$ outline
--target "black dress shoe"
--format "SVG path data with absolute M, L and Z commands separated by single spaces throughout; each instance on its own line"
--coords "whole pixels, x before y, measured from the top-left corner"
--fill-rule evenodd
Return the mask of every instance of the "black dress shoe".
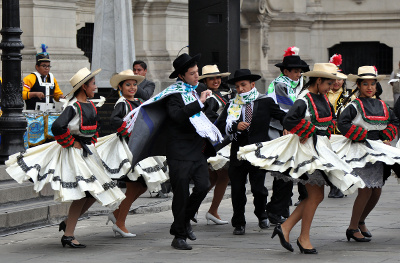
M 65 221 L 62 221 L 59 225 L 59 233 L 61 230 L 65 232 L 66 228 L 66 224 Z
M 366 231 L 366 232 L 361 231 L 361 230 L 360 226 L 365 225 L 365 222 L 359 222 L 358 226 L 359 226 L 358 228 L 360 229 L 361 233 L 364 237 L 370 238 L 372 237 L 372 233 L 371 235 L 370 231 Z
M 340 191 L 341 190 L 335 187 L 331 187 L 330 191 L 328 195 L 328 198 L 343 198 L 344 196 L 344 194 Z
M 239 226 L 235 227 L 235 228 L 233 232 L 234 235 L 244 235 L 245 233 L 245 226 Z
M 294 251 L 294 250 L 291 244 L 285 240 L 285 238 L 281 228 L 280 224 L 279 224 L 275 226 L 273 233 L 271 237 L 272 238 L 274 238 L 276 234 L 278 234 L 280 241 L 281 245 L 286 249 L 292 252 Z
M 187 236 L 188 238 L 193 241 L 196 240 L 196 237 L 192 229 L 190 222 L 189 222 L 185 224 L 187 225 L 186 226 Z
M 87 246 L 83 244 L 76 244 L 71 241 L 75 240 L 75 237 L 73 236 L 65 236 L 63 235 L 61 239 L 62 246 L 65 247 L 65 245 L 67 245 L 71 247 L 72 248 L 84 248 Z
M 360 230 L 358 229 L 347 229 L 346 232 L 346 236 L 348 241 L 350 241 L 351 238 L 358 242 L 370 242 L 371 240 L 371 239 L 364 236 L 363 238 L 359 238 L 355 236 L 354 237 L 354 233 L 360 232 Z
M 187 244 L 186 240 L 182 238 L 177 238 L 175 237 L 170 245 L 176 249 L 181 250 L 191 250 L 192 248 L 191 246 Z
M 285 222 L 286 220 L 286 218 L 282 216 L 275 214 L 271 213 L 267 213 L 268 218 L 271 224 L 281 224 Z
M 269 220 L 267 219 L 261 219 L 263 220 L 259 220 L 259 224 L 258 224 L 261 229 L 265 229 L 269 228 L 270 224 Z
M 306 254 L 318 254 L 318 251 L 314 248 L 310 249 L 306 249 L 302 247 L 298 239 L 297 240 L 297 244 L 299 248 L 301 253 Z

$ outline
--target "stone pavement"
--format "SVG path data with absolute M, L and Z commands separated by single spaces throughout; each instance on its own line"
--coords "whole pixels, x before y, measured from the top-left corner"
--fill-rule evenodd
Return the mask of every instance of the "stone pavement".
M 383 190 L 381 200 L 366 222 L 373 235 L 373 241 L 368 243 L 347 242 L 345 232 L 348 224 L 355 195 L 349 196 L 342 199 L 325 199 L 317 210 L 311 231 L 312 242 L 319 252 L 319 255 L 301 255 L 296 245 L 295 241 L 300 231 L 300 225 L 296 225 L 291 234 L 291 242 L 296 251 L 292 253 L 280 247 L 278 236 L 271 240 L 272 228 L 263 231 L 258 228 L 258 222 L 253 213 L 252 196 L 248 194 L 248 203 L 246 209 L 247 226 L 245 236 L 233 236 L 231 225 L 207 225 L 204 217 L 210 204 L 206 201 L 199 209 L 198 224 L 192 224 L 198 240 L 189 242 L 194 248 L 190 251 L 178 251 L 170 247 L 172 238 L 169 234 L 169 228 L 172 221 L 172 213 L 168 210 L 171 200 L 143 197 L 139 198 L 140 207 L 136 209 L 137 213 L 127 217 L 127 228 L 138 235 L 134 238 L 114 238 L 110 225 L 105 225 L 106 215 L 94 216 L 106 211 L 93 207 L 90 218 L 79 222 L 75 233 L 78 240 L 89 247 L 85 249 L 62 248 L 60 241 L 62 234 L 58 232 L 58 226 L 45 227 L 12 235 L 0 237 L 0 248 L 1 262 L 53 262 L 186 262 L 312 262 L 400 262 L 400 239 L 399 202 L 399 186 L 394 178 L 390 178 Z M 224 199 L 218 211 L 223 219 L 230 219 L 232 212 L 230 199 Z M 268 177 L 267 185 L 272 182 L 272 178 Z M 292 200 L 297 200 L 297 190 Z M 325 188 L 327 197 L 329 188 Z

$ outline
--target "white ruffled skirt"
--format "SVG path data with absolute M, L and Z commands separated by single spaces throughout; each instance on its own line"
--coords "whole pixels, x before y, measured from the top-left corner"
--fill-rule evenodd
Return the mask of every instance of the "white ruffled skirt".
M 134 167 L 133 171 L 131 171 L 131 166 L 132 154 L 125 140 L 122 140 L 114 133 L 100 138 L 96 144 L 96 148 L 102 161 L 105 170 L 109 177 L 113 179 L 123 179 L 127 178 L 131 181 L 137 181 L 140 176 L 142 176 L 147 186 L 149 191 L 157 191 L 161 190 L 161 183 L 162 183 L 169 179 L 168 172 L 168 168 L 165 156 L 161 156 L 149 157 L 141 161 Z
M 330 182 L 340 189 L 345 194 L 351 194 L 359 188 L 366 187 L 361 178 L 352 174 L 352 168 L 339 158 L 332 149 L 329 139 L 325 136 L 321 136 L 317 135 L 317 143 L 314 149 L 313 138 L 308 139 L 304 144 L 300 143 L 299 136 L 290 134 L 271 141 L 249 145 L 240 148 L 238 152 L 238 158 L 249 161 L 253 165 L 269 171 L 273 171 L 282 173 L 288 170 L 291 178 L 298 180 L 304 173 L 312 174 L 319 169 L 326 174 Z
M 381 140 L 366 140 L 366 142 L 355 142 L 349 139 L 342 135 L 332 135 L 331 140 L 332 147 L 339 157 L 345 161 L 349 165 L 353 168 L 363 168 L 368 163 L 374 163 L 379 161 L 387 164 L 392 165 L 396 163 L 400 164 L 400 150 L 399 148 L 384 144 Z
M 213 170 L 228 169 L 229 165 L 230 158 L 231 144 L 231 143 L 229 143 L 229 144 L 219 150 L 216 154 L 216 156 L 210 157 L 207 160 L 208 164 L 212 171 Z
M 125 198 L 124 194 L 109 177 L 104 170 L 100 159 L 94 146 L 92 145 L 87 145 L 92 154 L 83 158 L 83 150 L 75 148 L 63 148 L 55 141 L 49 143 L 30 148 L 25 152 L 18 153 L 11 155 L 5 163 L 7 167 L 6 172 L 19 183 L 21 183 L 30 179 L 34 182 L 34 190 L 37 192 L 41 191 L 48 182 L 54 191 L 54 199 L 61 202 L 65 202 L 82 199 L 86 196 L 85 192 L 89 192 L 100 204 L 111 209 L 118 207 L 121 201 Z

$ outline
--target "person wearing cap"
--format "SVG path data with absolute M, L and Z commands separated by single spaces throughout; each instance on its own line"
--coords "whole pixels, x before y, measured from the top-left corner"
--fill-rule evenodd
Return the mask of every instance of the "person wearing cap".
M 303 78 L 301 74 L 303 72 L 309 71 L 309 67 L 306 62 L 301 59 L 299 55 L 299 48 L 293 46 L 285 50 L 283 61 L 275 65 L 280 69 L 281 73 L 278 77 L 271 82 L 268 88 L 267 95 L 275 101 L 283 111 L 288 112 L 297 98 L 303 85 Z M 289 207 L 291 204 L 293 185 L 293 181 L 285 181 L 276 177 L 274 177 L 272 188 L 274 190 L 270 200 L 267 204 L 267 211 L 269 220 L 273 224 L 280 224 L 284 222 L 290 213 Z M 283 135 L 283 128 L 279 121 L 272 119 L 271 121 L 269 133 L 271 139 L 275 139 Z M 303 184 L 298 184 L 299 198 L 299 202 L 297 204 L 307 197 L 307 193 Z
M 46 51 L 46 46 L 42 43 L 42 52 L 36 54 L 36 63 L 35 67 L 36 71 L 30 74 L 23 79 L 24 86 L 23 87 L 22 96 L 25 101 L 27 110 L 36 110 L 36 102 L 44 102 L 53 103 L 53 98 L 55 101 L 59 101 L 59 99 L 64 97 L 55 77 L 50 71 L 50 67 L 51 68 L 49 55 Z
M 374 97 L 376 90 L 376 84 L 385 78 L 385 75 L 378 75 L 376 68 L 373 66 L 363 66 L 358 68 L 358 74 L 348 74 L 348 80 L 356 83 L 356 90 L 358 97 L 350 103 L 341 113 L 338 120 L 338 129 L 344 137 L 339 138 L 333 145 L 336 152 L 342 158 L 353 168 L 355 173 L 361 177 L 365 183 L 365 187 L 358 189 L 358 194 L 354 202 L 350 223 L 346 232 L 346 236 L 348 240 L 353 239 L 358 242 L 370 242 L 372 235 L 368 230 L 365 223 L 366 218 L 373 209 L 379 200 L 384 182 L 384 173 L 385 165 L 399 164 L 398 158 L 400 151 L 398 148 L 390 146 L 390 141 L 396 138 L 399 121 L 394 113 L 385 102 Z
M 129 232 L 125 225 L 126 218 L 133 202 L 148 189 L 151 190 L 160 186 L 160 183 L 169 179 L 164 172 L 167 168 L 163 163 L 165 162 L 165 157 L 159 161 L 151 157 L 141 161 L 132 169 L 131 163 L 132 159 L 132 154 L 129 149 L 127 144 L 130 135 L 127 130 L 126 124 L 123 120 L 128 113 L 141 105 L 144 101 L 135 97 L 139 84 L 144 80 L 144 76 L 136 75 L 130 68 L 112 76 L 110 82 L 113 89 L 118 92 L 121 96 L 116 103 L 110 118 L 110 122 L 116 133 L 100 138 L 99 139 L 96 148 L 102 161 L 104 168 L 111 179 L 124 181 L 126 184 L 126 197 L 121 203 L 118 209 L 109 214 L 107 222 L 111 220 L 114 224 L 112 227 L 114 234 L 118 233 L 123 237 L 135 237 L 136 235 Z
M 254 198 L 255 214 L 258 219 L 260 228 L 265 229 L 269 227 L 269 223 L 266 211 L 266 207 L 268 191 L 264 184 L 266 172 L 252 165 L 248 162 L 238 160 L 237 155 L 239 147 L 270 140 L 268 133 L 271 117 L 281 121 L 284 119 L 285 114 L 273 100 L 265 95 L 258 92 L 255 86 L 255 82 L 262 77 L 260 75 L 252 74 L 249 69 L 239 69 L 234 72 L 234 77 L 228 80 L 228 84 L 235 85 L 237 95 L 225 107 L 217 121 L 216 125 L 232 139 L 230 155 L 230 162 L 228 172 L 231 183 L 231 191 L 233 211 L 233 216 L 231 222 L 234 228 L 233 235 L 244 235 L 246 223 L 245 216 L 245 206 L 247 201 L 246 194 L 246 182 L 248 173 L 252 191 Z
M 241 147 L 238 154 L 241 159 L 247 160 L 256 166 L 266 170 L 281 172 L 272 174 L 281 179 L 303 183 L 307 189 L 308 197 L 299 204 L 285 222 L 275 227 L 272 238 L 278 235 L 282 246 L 293 253 L 293 248 L 289 241 L 290 232 L 297 223 L 301 220 L 301 231 L 296 243 L 303 254 L 318 254 L 317 250 L 312 245 L 310 239 L 310 230 L 312 221 L 317 208 L 324 197 L 324 185 L 333 184 L 346 193 L 351 193 L 365 185 L 359 176 L 351 174 L 352 168 L 339 158 L 333 150 L 329 139 L 334 127 L 334 116 L 333 108 L 326 96 L 336 78 L 346 78 L 345 74 L 338 73 L 335 65 L 331 63 L 316 63 L 312 71 L 304 73 L 309 79 L 302 89 L 298 98 L 288 112 L 283 122 L 283 127 L 292 133 L 269 142 Z
M 145 77 L 145 79 L 139 83 L 137 91 L 135 97 L 143 100 L 147 100 L 153 95 L 155 88 L 155 83 L 151 81 L 146 78 L 147 70 L 147 65 L 144 61 L 138 60 L 133 62 L 133 72 L 137 75 L 139 75 Z
M 207 65 L 202 68 L 202 74 L 199 78 L 199 81 L 202 81 L 208 89 L 212 91 L 212 95 L 208 97 L 204 105 L 204 112 L 210 121 L 214 123 L 224 108 L 228 101 L 220 91 L 222 80 L 221 79 L 230 75 L 230 72 L 221 73 L 216 65 Z M 218 208 L 222 200 L 229 182 L 228 172 L 224 164 L 218 164 L 222 166 L 221 168 L 214 169 L 215 165 L 214 166 L 210 164 L 211 168 L 209 170 L 210 186 L 209 191 L 215 186 L 213 198 L 211 205 L 205 216 L 207 220 L 207 225 L 210 220 L 218 225 L 228 224 L 228 221 L 222 220 L 218 214 Z M 218 163 L 224 162 L 225 164 L 230 160 L 223 156 L 218 156 L 222 153 L 217 153 L 217 156 L 209 158 L 216 158 L 220 157 L 222 159 Z M 225 144 L 230 142 L 229 138 L 226 143 L 223 143 L 216 146 L 216 150 L 220 150 Z
M 99 119 L 95 105 L 87 99 L 94 97 L 96 88 L 95 77 L 101 69 L 92 72 L 85 67 L 76 73 L 70 80 L 73 89 L 67 96 L 65 109 L 52 125 L 52 131 L 55 136 L 55 141 L 32 148 L 28 148 L 25 152 L 12 155 L 6 163 L 8 167 L 6 171 L 19 183 L 29 179 L 33 180 L 35 192 L 41 191 L 45 184 L 49 183 L 54 191 L 55 200 L 62 202 L 72 202 L 68 214 L 68 218 L 60 223 L 59 230 L 65 232 L 61 239 L 63 247 L 67 245 L 72 248 L 82 248 L 87 247 L 75 240 L 74 233 L 78 218 L 89 209 L 96 200 L 102 205 L 111 208 L 117 207 L 126 196 L 106 174 L 94 145 L 97 140 L 99 125 Z

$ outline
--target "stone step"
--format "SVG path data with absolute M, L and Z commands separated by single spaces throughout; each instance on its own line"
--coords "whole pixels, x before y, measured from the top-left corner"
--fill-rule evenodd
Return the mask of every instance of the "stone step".
M 33 199 L 12 205 L 2 206 L 0 209 L 0 235 L 21 231 L 25 229 L 30 229 L 39 226 L 47 225 L 56 223 L 63 219 L 68 214 L 69 203 L 62 203 L 56 202 L 50 197 L 46 197 L 48 198 Z
M 0 182 L 2 181 L 13 180 L 8 174 L 5 170 L 6 168 L 6 166 L 4 165 L 0 165 Z

